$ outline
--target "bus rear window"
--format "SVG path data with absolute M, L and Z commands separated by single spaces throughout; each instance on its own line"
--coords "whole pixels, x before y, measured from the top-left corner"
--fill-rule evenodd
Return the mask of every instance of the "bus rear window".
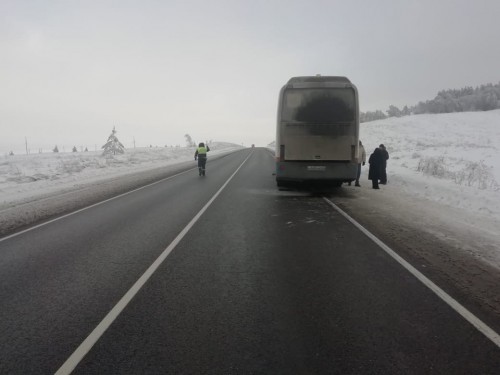
M 285 91 L 283 106 L 281 117 L 282 121 L 291 122 L 320 123 L 327 124 L 327 123 L 350 122 L 355 121 L 355 95 L 353 89 L 324 88 L 326 89 L 289 89 Z

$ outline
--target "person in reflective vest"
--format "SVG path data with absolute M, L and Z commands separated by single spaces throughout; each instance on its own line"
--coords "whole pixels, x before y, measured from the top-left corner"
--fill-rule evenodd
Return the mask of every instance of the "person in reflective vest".
M 199 176 L 203 176 L 205 175 L 205 171 L 207 158 L 207 152 L 210 151 L 210 150 L 207 143 L 206 147 L 203 142 L 199 143 L 198 147 L 195 152 L 194 159 L 198 161 Z

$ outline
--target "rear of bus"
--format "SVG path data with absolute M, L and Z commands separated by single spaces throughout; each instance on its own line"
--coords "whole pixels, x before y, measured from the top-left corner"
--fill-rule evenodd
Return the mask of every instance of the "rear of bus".
M 311 77 L 294 77 L 280 90 L 277 119 L 276 148 L 276 180 L 278 186 L 289 186 L 307 183 L 339 186 L 344 182 L 354 181 L 357 173 L 359 130 L 359 107 L 357 89 L 346 77 L 340 77 L 315 76 Z

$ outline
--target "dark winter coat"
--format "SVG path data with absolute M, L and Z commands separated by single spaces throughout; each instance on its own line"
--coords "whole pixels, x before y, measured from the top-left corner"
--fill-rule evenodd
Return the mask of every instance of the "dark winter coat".
M 387 150 L 385 149 L 387 148 L 381 148 L 381 149 L 383 153 L 384 160 L 383 164 L 383 168 L 386 168 L 387 164 L 387 160 L 389 159 L 389 154 Z
M 383 164 L 381 167 L 380 175 L 379 177 L 380 181 L 382 184 L 386 184 L 387 182 L 387 172 L 386 174 L 387 161 L 389 158 L 389 154 L 386 148 L 382 143 L 379 147 L 382 151 L 384 160 L 383 159 Z
M 368 179 L 371 180 L 379 180 L 381 176 L 381 169 L 383 168 L 385 163 L 387 159 L 385 159 L 385 155 L 382 149 L 378 148 L 376 148 L 369 158 L 369 165 L 370 163 L 369 170 Z

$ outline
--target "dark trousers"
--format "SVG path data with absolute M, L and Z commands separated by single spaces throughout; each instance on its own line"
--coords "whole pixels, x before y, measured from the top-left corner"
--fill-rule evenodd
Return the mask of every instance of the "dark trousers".
M 361 169 L 362 165 L 360 162 L 358 165 L 357 171 L 356 184 L 359 184 L 360 174 L 361 176 Z
M 386 167 L 385 165 L 381 167 L 380 172 L 380 183 L 382 184 L 386 184 L 387 182 L 387 178 Z
M 202 170 L 205 170 L 206 163 L 207 159 L 205 158 L 198 157 L 198 168 Z
M 373 178 L 372 181 L 372 187 L 375 189 L 379 189 L 379 187 L 378 178 Z

